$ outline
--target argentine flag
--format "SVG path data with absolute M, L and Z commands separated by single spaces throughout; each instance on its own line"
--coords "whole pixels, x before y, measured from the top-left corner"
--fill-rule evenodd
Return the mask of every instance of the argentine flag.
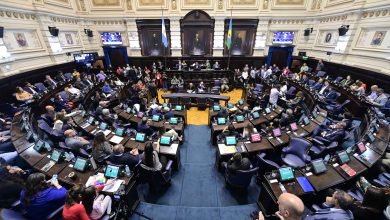
M 166 31 L 164 19 L 164 17 L 162 17 L 162 41 L 164 45 L 164 47 L 166 47 L 167 49 L 168 45 L 167 36 Z

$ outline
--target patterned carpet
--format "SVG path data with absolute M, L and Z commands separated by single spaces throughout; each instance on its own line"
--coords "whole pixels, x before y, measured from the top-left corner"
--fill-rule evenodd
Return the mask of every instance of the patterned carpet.
M 188 124 L 199 125 L 204 125 L 208 124 L 208 109 L 201 111 L 196 107 L 192 107 L 187 111 L 187 116 Z M 242 95 L 242 89 L 235 89 L 230 92 L 225 93 L 221 93 L 221 95 L 230 96 L 230 102 L 228 103 L 236 103 L 241 99 Z M 159 97 L 158 95 L 160 103 L 164 102 L 161 98 L 162 93 L 163 94 L 169 94 L 170 92 L 165 93 L 161 90 L 158 91 Z M 223 102 L 220 103 L 223 104 Z

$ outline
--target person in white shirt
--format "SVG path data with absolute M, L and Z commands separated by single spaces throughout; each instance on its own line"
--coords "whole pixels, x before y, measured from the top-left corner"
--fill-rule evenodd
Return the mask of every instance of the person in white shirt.
M 325 95 L 329 89 L 329 82 L 327 81 L 325 81 L 324 85 L 322 87 L 319 92 L 320 95 Z
M 277 86 L 275 87 L 274 87 L 270 90 L 270 94 L 269 103 L 272 107 L 276 107 L 277 105 L 278 99 L 280 94 L 278 86 Z
M 80 94 L 81 93 L 79 89 L 75 88 L 71 85 L 68 85 L 70 86 L 64 88 L 65 91 L 76 97 L 78 97 Z
M 287 84 L 286 82 L 282 82 L 282 85 L 280 89 L 280 95 L 283 96 L 285 95 L 288 89 Z
M 244 70 L 241 74 L 241 80 L 244 86 L 247 82 L 248 78 L 249 75 L 248 72 Z
M 272 74 L 272 69 L 273 68 L 269 67 L 266 72 L 265 77 L 266 80 L 270 80 L 269 79 Z

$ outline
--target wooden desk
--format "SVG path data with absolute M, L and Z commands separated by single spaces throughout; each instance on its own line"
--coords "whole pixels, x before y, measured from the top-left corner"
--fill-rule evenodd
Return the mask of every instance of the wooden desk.
M 135 141 L 135 139 L 133 138 L 129 138 L 129 139 L 124 146 L 126 148 L 128 148 L 133 149 L 137 147 L 139 151 L 144 151 L 145 147 L 145 146 L 148 141 L 142 142 Z
M 264 175 L 264 179 L 265 179 L 267 184 L 271 190 L 273 194 L 274 197 L 277 198 L 283 193 L 279 186 L 279 181 L 277 177 L 273 176 L 271 175 L 273 174 Z M 298 196 L 304 195 L 305 193 L 300 185 L 296 179 L 295 177 L 293 180 L 287 182 L 283 182 L 282 184 L 285 188 L 288 193 L 290 193 L 294 194 Z M 296 178 L 297 177 L 302 176 L 302 175 L 298 170 L 294 170 L 294 174 Z
M 276 119 L 279 114 L 273 111 L 268 114 L 264 113 L 261 115 L 264 117 L 269 121 L 272 121 L 275 117 Z
M 386 142 L 378 138 L 375 138 L 375 141 L 367 146 L 379 154 L 381 154 L 381 155 L 386 151 L 388 144 L 388 142 Z
M 284 131 L 281 131 L 281 136 L 278 138 L 280 139 L 284 142 L 282 143 L 280 143 L 276 138 L 271 136 L 267 138 L 270 143 L 272 144 L 275 149 L 281 148 L 280 147 L 288 144 L 290 139 L 289 135 Z
M 249 154 L 254 152 L 256 153 L 260 151 L 274 150 L 274 149 L 271 143 L 266 138 L 262 138 L 261 142 L 254 143 L 248 142 L 250 141 L 245 142 L 245 146 Z
M 379 127 L 379 129 L 377 133 L 376 134 L 376 138 L 378 138 L 386 142 L 388 142 L 390 137 L 390 130 L 388 126 L 381 123 Z
M 236 130 L 245 128 L 245 126 L 246 128 L 248 124 L 251 123 L 248 119 L 246 119 L 242 122 L 232 122 L 233 125 Z
M 294 137 L 298 138 L 302 138 L 308 135 L 309 133 L 300 126 L 298 124 L 297 127 L 298 129 L 294 132 L 293 132 L 290 130 L 286 131 L 286 132 L 289 136 L 290 138 Z
M 225 101 L 225 106 L 230 99 L 230 97 L 229 96 L 225 96 L 212 94 L 206 94 L 198 93 L 200 94 L 194 93 L 173 93 L 171 94 L 164 94 L 160 96 L 164 99 L 164 103 L 166 99 L 175 98 L 189 98 L 194 99 L 203 98 L 215 100 L 220 100 Z
M 47 175 L 51 177 L 52 176 L 55 174 L 59 174 L 63 169 L 69 165 L 69 163 L 64 161 L 62 161 L 59 163 L 57 163 L 46 172 L 42 169 L 47 163 L 51 161 L 49 157 L 47 156 L 45 157 L 44 157 L 35 165 L 35 169 L 36 168 Z
M 331 165 L 344 179 L 349 180 L 357 176 L 366 170 L 367 170 L 367 167 L 354 157 L 352 156 L 350 156 L 350 161 L 347 165 L 351 167 L 352 169 L 356 171 L 356 175 L 352 176 L 352 177 L 347 174 L 341 169 L 340 165 L 336 162 L 332 163 Z
M 345 180 L 332 166 L 328 165 L 326 165 L 327 169 L 328 170 L 324 173 L 317 175 L 315 175 L 311 170 L 309 171 L 305 170 L 307 169 L 302 169 L 301 171 L 307 178 L 317 192 L 321 191 L 328 188 L 332 187 L 345 181 Z M 312 173 L 312 175 L 307 176 L 309 175 L 307 174 Z
M 69 185 L 80 184 L 85 185 L 85 184 L 91 175 L 93 175 L 97 172 L 91 169 L 84 172 L 81 172 L 74 169 L 72 165 L 67 165 L 58 175 L 59 179 L 65 183 Z M 72 179 L 67 176 L 72 172 L 76 173 L 76 177 Z
M 368 149 L 366 151 L 359 155 L 360 154 L 355 153 L 353 156 L 362 163 L 369 168 L 373 166 L 377 161 L 377 160 L 381 158 L 381 155 L 376 152 L 370 148 L 369 147 L 365 147 Z
M 31 166 L 34 167 L 43 157 L 47 156 L 47 153 L 42 153 L 42 154 L 38 152 L 32 147 L 30 147 L 18 155 L 21 157 Z
M 266 123 L 267 122 L 269 121 L 262 115 L 260 115 L 260 117 L 256 119 L 250 119 L 251 123 L 255 126 Z
M 309 133 L 312 133 L 319 125 L 312 121 L 309 121 L 311 122 L 307 125 L 304 125 L 303 128 L 301 124 L 300 126 Z

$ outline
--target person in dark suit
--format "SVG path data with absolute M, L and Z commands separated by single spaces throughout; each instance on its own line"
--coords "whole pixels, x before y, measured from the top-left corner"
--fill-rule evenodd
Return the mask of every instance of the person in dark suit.
M 310 88 L 317 91 L 318 91 L 322 88 L 323 84 L 323 79 L 321 78 Z
M 235 136 L 237 138 L 241 136 L 239 133 L 239 131 L 238 133 L 231 122 L 230 124 L 223 129 L 222 134 L 221 133 L 222 138 L 226 138 L 228 136 Z
M 37 88 L 30 83 L 28 82 L 27 81 L 24 88 L 23 86 L 23 90 L 31 94 L 32 95 L 37 95 L 38 93 L 38 92 Z
M 113 147 L 113 152 L 107 160 L 115 164 L 123 165 L 127 165 L 131 168 L 134 168 L 136 164 L 138 164 L 142 159 L 138 152 L 138 149 L 136 148 L 129 152 L 124 152 L 124 147 L 122 144 L 118 144 Z
M 75 82 L 74 83 L 74 87 L 80 90 L 82 90 L 88 87 L 88 86 L 83 83 L 80 78 L 77 78 Z
M 93 86 L 94 84 L 91 79 L 89 79 L 87 75 L 85 75 L 82 81 L 84 85 L 85 84 L 87 86 Z
M 325 144 L 328 144 L 335 141 L 339 142 L 340 141 L 345 137 L 345 133 L 346 123 L 341 121 L 332 126 L 328 128 L 318 127 L 314 130 L 312 135 L 313 139 L 319 140 Z
M 301 80 L 300 78 L 300 83 L 302 83 L 304 85 L 308 85 L 309 83 L 309 79 L 306 74 L 303 74 Z
M 57 82 L 50 77 L 50 75 L 46 75 L 45 78 L 44 82 L 49 86 L 53 88 L 55 88 L 57 86 Z
M 350 75 L 348 75 L 345 80 L 344 78 L 340 83 L 341 86 L 345 87 L 349 87 L 353 82 L 353 80 L 352 80 Z
M 164 111 L 164 119 L 168 120 L 169 119 L 172 117 L 174 117 L 174 113 L 171 111 L 170 111 L 169 107 L 165 107 L 163 111 Z
M 63 83 L 67 81 L 66 80 L 65 76 L 64 76 L 62 71 L 59 71 L 57 75 L 55 77 L 56 81 L 59 82 Z
M 323 101 L 328 104 L 333 103 L 334 101 L 337 97 L 337 92 L 335 91 L 331 88 L 330 87 L 328 91 L 323 97 Z
M 277 202 L 278 204 L 279 209 L 275 214 L 279 219 L 290 220 L 300 220 L 304 219 L 303 216 L 304 216 L 305 208 L 304 204 L 300 198 L 293 194 L 289 193 L 282 193 L 279 197 Z M 261 211 L 257 214 L 257 212 L 250 214 L 252 215 L 254 219 L 263 220 L 265 219 Z
M 279 125 L 282 127 L 285 127 L 292 123 L 296 121 L 294 115 L 294 113 L 292 109 L 288 109 L 287 108 L 286 113 L 282 113 L 282 115 L 279 121 Z
M 319 95 L 324 96 L 328 93 L 330 88 L 329 83 L 328 81 L 325 81 L 323 85 L 320 89 L 318 93 Z
M 137 128 L 137 132 L 145 133 L 148 136 L 152 135 L 154 132 L 154 130 L 148 125 L 147 124 L 147 118 L 145 117 L 143 117 L 141 122 L 138 124 Z
M 218 112 L 217 115 L 218 119 L 219 117 L 224 118 L 228 118 L 229 116 L 229 114 L 226 107 L 224 107 L 221 109 L 222 110 Z
M 238 152 L 236 152 L 233 156 L 227 163 L 225 162 L 223 162 L 222 166 L 227 168 L 227 170 L 232 173 L 233 173 L 239 170 L 249 170 L 251 167 L 251 163 L 249 159 L 244 157 L 243 159 L 242 155 Z
M 53 106 L 49 105 L 48 105 L 45 107 L 46 113 L 42 114 L 41 117 L 50 127 L 53 127 L 54 123 L 55 115 L 56 114 L 55 109 Z
M 353 198 L 347 193 L 341 190 L 336 190 L 331 197 L 326 197 L 326 205 L 331 207 L 333 208 L 322 209 L 314 213 L 309 215 L 304 218 L 306 220 L 320 220 L 324 219 L 331 220 L 353 220 L 354 218 L 352 213 L 349 209 L 353 203 Z

